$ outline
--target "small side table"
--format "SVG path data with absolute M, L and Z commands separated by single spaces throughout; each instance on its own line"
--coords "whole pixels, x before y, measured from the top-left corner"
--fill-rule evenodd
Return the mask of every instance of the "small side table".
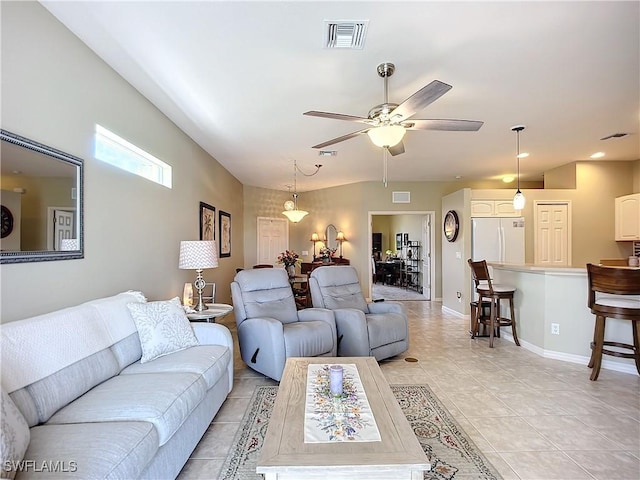
M 215 319 L 223 317 L 233 311 L 233 305 L 214 303 L 205 305 L 209 308 L 201 312 L 187 313 L 187 317 L 190 321 L 197 322 L 204 322 L 215 323 Z

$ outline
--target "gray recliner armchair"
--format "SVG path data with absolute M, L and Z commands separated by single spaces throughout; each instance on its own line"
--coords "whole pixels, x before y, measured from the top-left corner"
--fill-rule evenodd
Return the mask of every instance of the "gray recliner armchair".
M 337 356 L 337 344 L 336 327 L 333 312 L 327 309 L 311 308 L 298 311 L 286 271 L 276 268 L 244 270 L 237 273 L 231 285 L 231 290 L 238 335 L 240 352 L 243 360 L 249 367 L 275 380 L 280 381 L 287 357 Z
M 338 356 L 373 356 L 379 361 L 405 352 L 408 348 L 408 321 L 402 305 L 395 302 L 366 303 L 355 268 L 350 266 L 327 266 L 314 269 L 310 275 L 309 284 L 313 306 L 333 310 L 335 316 L 338 339 Z

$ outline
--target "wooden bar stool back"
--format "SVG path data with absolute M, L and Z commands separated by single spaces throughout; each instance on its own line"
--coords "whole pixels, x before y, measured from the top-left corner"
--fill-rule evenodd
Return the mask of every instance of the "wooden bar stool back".
M 511 326 L 513 338 L 516 345 L 520 346 L 516 330 L 516 326 L 514 306 L 514 295 L 516 288 L 508 285 L 494 284 L 490 277 L 487 264 L 485 260 L 477 261 L 473 261 L 469 258 L 468 263 L 471 268 L 473 278 L 478 298 L 478 306 L 482 305 L 484 301 L 490 301 L 490 313 L 489 318 L 481 315 L 481 308 L 474 308 L 476 318 L 471 320 L 477 330 L 480 324 L 485 325 L 489 330 L 489 346 L 493 349 L 494 337 L 501 326 Z M 510 317 L 508 318 L 501 316 L 500 307 L 501 300 L 508 300 L 510 309 Z
M 640 330 L 637 325 L 640 320 L 640 298 L 629 298 L 628 295 L 640 295 L 640 269 L 610 267 L 587 264 L 588 282 L 588 307 L 596 317 L 593 341 L 591 345 L 592 352 L 588 366 L 593 369 L 590 378 L 593 382 L 598 378 L 603 354 L 625 358 L 634 358 L 638 373 L 640 374 Z M 632 322 L 633 345 L 618 342 L 604 341 L 606 318 L 614 318 L 622 320 L 628 320 Z M 603 348 L 609 346 L 624 350 L 630 350 L 629 353 Z M 607 294 L 611 296 L 597 295 L 599 294 Z

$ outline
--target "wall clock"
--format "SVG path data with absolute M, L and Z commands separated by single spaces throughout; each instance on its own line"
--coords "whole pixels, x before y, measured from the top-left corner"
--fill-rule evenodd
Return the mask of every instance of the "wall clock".
M 2 204 L 1 209 L 1 234 L 0 238 L 4 238 L 8 236 L 12 233 L 14 225 L 14 219 L 12 214 L 10 210 Z
M 447 241 L 452 242 L 456 240 L 459 230 L 459 220 L 457 215 L 455 211 L 451 210 L 445 214 L 443 229 L 445 237 Z

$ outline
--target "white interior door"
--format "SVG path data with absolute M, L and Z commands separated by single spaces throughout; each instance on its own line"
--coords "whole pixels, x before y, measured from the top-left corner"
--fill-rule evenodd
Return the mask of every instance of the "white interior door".
M 430 216 L 428 215 L 423 217 L 422 222 L 422 264 L 421 268 L 422 274 L 422 292 L 426 300 L 431 300 L 431 240 L 431 225 Z
M 48 249 L 57 251 L 60 250 L 60 241 L 63 239 L 70 239 L 75 238 L 75 211 L 68 209 L 61 209 L 53 207 L 48 207 L 48 218 L 47 241 Z
M 570 205 L 566 202 L 536 202 L 534 209 L 534 221 L 535 225 L 534 244 L 534 261 L 536 265 L 555 266 L 569 266 L 571 262 L 570 237 Z
M 258 217 L 257 234 L 257 245 L 258 243 L 257 260 L 257 264 L 275 264 L 277 258 L 280 253 L 288 249 L 288 219 L 262 217 Z

